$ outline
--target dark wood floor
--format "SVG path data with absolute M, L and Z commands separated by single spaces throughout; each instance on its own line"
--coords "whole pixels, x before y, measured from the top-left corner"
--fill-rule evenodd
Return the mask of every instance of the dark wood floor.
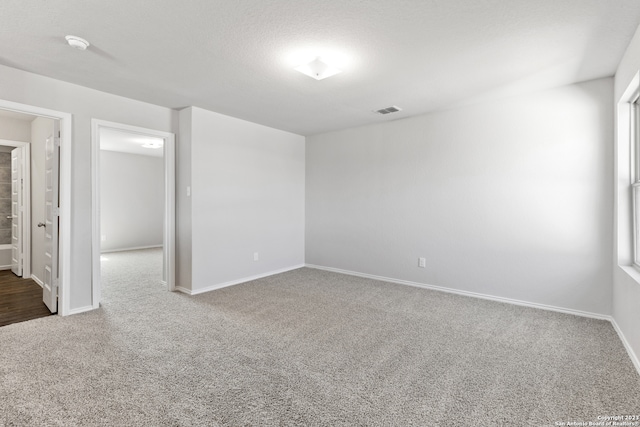
M 3 326 L 15 323 L 47 316 L 52 315 L 42 300 L 42 289 L 37 283 L 30 279 L 24 279 L 16 276 L 9 270 L 2 270 L 0 273 L 0 326 Z

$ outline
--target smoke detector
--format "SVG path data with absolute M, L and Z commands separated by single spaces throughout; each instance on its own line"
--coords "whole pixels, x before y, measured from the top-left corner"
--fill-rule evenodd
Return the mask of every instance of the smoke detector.
M 90 45 L 90 43 L 84 39 L 76 36 L 70 35 L 68 35 L 64 38 L 66 39 L 68 44 L 73 47 L 79 50 L 86 50 Z
M 395 106 L 390 106 L 392 107 L 387 107 L 382 109 L 376 110 L 374 112 L 379 114 L 384 115 L 398 112 L 403 110 L 399 107 Z

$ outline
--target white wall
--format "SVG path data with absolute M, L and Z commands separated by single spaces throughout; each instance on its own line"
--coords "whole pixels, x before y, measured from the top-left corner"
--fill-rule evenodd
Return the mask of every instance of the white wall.
M 94 118 L 169 132 L 176 132 L 175 111 L 170 109 L 98 91 L 4 66 L 0 66 L 0 98 L 6 100 L 64 112 L 73 114 L 71 181 L 71 220 L 73 227 L 71 234 L 71 299 L 70 304 L 71 310 L 81 310 L 92 306 L 91 264 L 91 119 Z
M 53 120 L 41 117 L 37 117 L 31 124 L 31 271 L 39 280 L 44 281 L 45 253 L 45 231 L 43 227 L 37 227 L 38 222 L 45 222 L 45 153 L 46 139 L 53 134 L 54 128 L 54 124 Z
M 100 195 L 101 235 L 106 237 L 106 241 L 101 241 L 102 252 L 157 246 L 163 246 L 164 200 L 164 158 L 102 150 L 100 154 Z
M 29 120 L 23 120 L 0 116 L 0 139 L 27 142 L 31 142 L 31 124 Z
M 304 218 L 305 142 L 304 137 L 193 107 L 181 112 L 181 129 L 191 114 L 190 137 L 192 195 L 191 199 L 192 247 L 192 292 L 283 269 L 299 266 L 304 263 Z M 259 252 L 259 262 L 253 259 L 254 252 Z M 181 144 L 185 143 L 186 133 L 182 133 Z
M 627 268 L 631 263 L 631 213 L 629 182 L 629 142 L 627 134 L 627 126 L 623 124 L 623 128 L 618 128 L 616 135 L 617 141 L 615 183 L 616 196 L 615 247 L 613 270 L 613 317 L 624 336 L 628 345 L 636 355 L 636 364 L 640 351 L 640 310 L 638 305 L 640 301 L 640 274 L 634 274 L 633 268 Z M 615 78 L 615 95 L 614 100 L 617 105 L 621 96 L 640 69 L 640 27 L 632 40 L 618 68 Z M 624 120 L 624 117 L 617 117 L 618 120 Z
M 511 98 L 475 106 L 308 137 L 306 160 L 306 263 L 323 266 L 605 315 L 611 313 L 612 195 L 612 79 L 602 79 L 530 95 Z M 418 257 L 426 257 L 426 268 L 418 268 Z

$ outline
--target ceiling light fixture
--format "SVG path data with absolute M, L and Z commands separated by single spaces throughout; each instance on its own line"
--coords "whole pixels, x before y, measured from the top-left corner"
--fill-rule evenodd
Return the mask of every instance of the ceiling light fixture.
M 148 148 L 155 149 L 162 148 L 163 146 L 162 142 L 155 142 L 151 141 L 153 142 L 148 142 L 142 145 L 143 148 Z
M 76 36 L 70 35 L 68 35 L 64 38 L 66 39 L 68 44 L 73 47 L 79 50 L 86 50 L 90 45 L 90 43 L 84 39 Z
M 316 57 L 314 60 L 306 64 L 297 67 L 294 69 L 304 74 L 317 80 L 321 80 L 332 76 L 337 74 L 343 71 L 331 66 L 320 59 L 320 57 Z

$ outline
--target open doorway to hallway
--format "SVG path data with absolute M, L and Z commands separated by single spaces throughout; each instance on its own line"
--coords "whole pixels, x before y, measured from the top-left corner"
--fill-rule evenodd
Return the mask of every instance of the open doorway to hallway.
M 109 128 L 102 128 L 99 133 L 100 141 L 100 238 L 102 289 L 103 303 L 108 291 L 112 291 L 117 282 L 129 279 L 134 287 L 139 275 L 155 277 L 158 286 L 162 286 L 163 277 L 162 266 L 163 239 L 164 169 L 163 139 L 138 135 Z M 137 261 L 158 258 L 145 263 Z
M 173 290 L 174 280 L 174 134 L 113 123 L 93 120 L 93 129 L 93 268 L 94 306 L 97 307 L 100 303 L 113 302 L 115 289 L 122 285 L 124 281 L 135 287 L 137 279 L 144 276 L 163 289 Z
M 57 293 L 51 296 L 52 268 L 51 252 L 53 248 L 51 235 L 55 226 L 57 235 L 58 220 L 47 222 L 47 178 L 51 187 L 53 178 L 58 179 L 56 170 L 48 176 L 46 166 L 47 142 L 57 138 L 58 120 L 46 117 L 0 109 L 0 326 L 46 316 L 57 311 Z M 48 293 L 49 307 L 44 302 Z M 59 201 L 56 193 L 56 208 Z

